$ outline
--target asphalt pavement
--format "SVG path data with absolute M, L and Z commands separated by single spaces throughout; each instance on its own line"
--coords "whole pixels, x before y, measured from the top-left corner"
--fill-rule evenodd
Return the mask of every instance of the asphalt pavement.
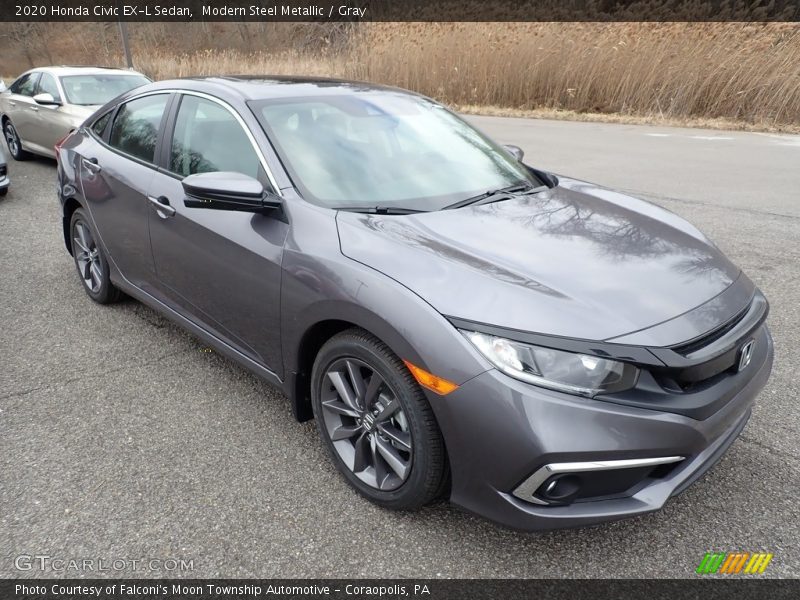
M 0 203 L 0 577 L 76 575 L 238 577 L 691 577 L 706 551 L 774 552 L 765 576 L 800 577 L 800 387 L 797 376 L 800 359 L 800 136 L 476 117 L 473 121 L 500 142 L 521 145 L 530 164 L 637 194 L 685 217 L 701 228 L 763 289 L 773 306 L 769 321 L 777 345 L 774 371 L 743 434 L 716 467 L 659 513 L 587 529 L 528 534 L 507 530 L 441 502 L 416 513 L 392 513 L 371 505 L 349 489 L 328 459 L 312 423 L 296 424 L 284 396 L 147 308 L 131 300 L 109 307 L 96 306 L 84 293 L 63 243 L 52 161 L 42 159 L 10 164 L 12 190 Z M 94 570 L 71 571 L 69 560 L 94 560 Z M 51 559 L 18 559 L 39 554 Z

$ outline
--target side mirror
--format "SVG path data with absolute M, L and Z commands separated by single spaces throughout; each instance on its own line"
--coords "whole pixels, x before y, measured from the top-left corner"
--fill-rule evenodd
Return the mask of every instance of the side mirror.
M 524 155 L 524 151 L 516 145 L 504 145 L 503 148 L 509 152 L 517 161 L 522 162 Z
M 33 95 L 33 99 L 37 104 L 49 106 L 60 106 L 61 102 L 57 100 L 49 93 L 41 93 L 34 96 Z
M 184 203 L 186 207 L 262 213 L 280 208 L 282 201 L 280 197 L 265 191 L 263 185 L 257 180 L 249 176 L 235 172 L 210 172 L 191 175 L 183 179 L 182 184 L 186 196 Z

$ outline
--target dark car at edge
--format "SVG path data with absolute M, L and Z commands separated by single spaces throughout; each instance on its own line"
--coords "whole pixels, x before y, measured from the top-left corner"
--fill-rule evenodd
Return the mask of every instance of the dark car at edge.
M 94 301 L 107 304 L 125 294 L 145 303 L 286 393 L 297 420 L 315 419 L 322 440 L 345 480 L 364 496 L 386 508 L 412 510 L 441 497 L 504 525 L 529 530 L 587 525 L 655 511 L 712 467 L 743 429 L 773 364 L 773 346 L 766 322 L 769 304 L 750 279 L 695 227 L 660 207 L 601 187 L 523 164 L 520 149 L 500 146 L 435 101 L 395 88 L 326 79 L 224 77 L 166 81 L 140 87 L 103 106 L 56 149 L 65 241 L 85 290 Z

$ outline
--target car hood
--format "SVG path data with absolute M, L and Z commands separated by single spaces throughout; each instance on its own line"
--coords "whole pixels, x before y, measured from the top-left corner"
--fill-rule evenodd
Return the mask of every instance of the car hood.
M 532 195 L 472 207 L 403 216 L 373 215 L 339 211 L 337 218 L 342 254 L 386 274 L 412 290 L 446 316 L 512 329 L 588 340 L 608 340 L 649 328 L 688 313 L 719 296 L 738 279 L 740 272 L 702 233 L 677 215 L 646 202 L 581 181 L 563 178 L 557 187 Z M 728 302 L 702 313 L 703 317 L 687 335 L 704 333 L 743 307 L 740 293 L 735 307 Z
M 91 105 L 87 106 L 81 105 L 68 105 L 63 106 L 63 110 L 82 123 L 99 109 L 101 105 Z

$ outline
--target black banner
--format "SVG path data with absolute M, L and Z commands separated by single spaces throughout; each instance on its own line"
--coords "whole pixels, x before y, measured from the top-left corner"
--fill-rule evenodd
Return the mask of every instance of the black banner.
M 469 22 L 492 21 L 608 21 L 678 21 L 682 22 L 705 21 L 800 22 L 800 0 L 84 0 L 3 0 L 0 10 L 0 21 L 113 21 L 122 20 L 136 22 L 177 21 L 296 21 L 319 22 L 372 21 Z
M 545 598 L 549 600 L 618 600 L 624 598 L 646 598 L 650 600 L 715 600 L 744 599 L 773 600 L 794 599 L 800 596 L 800 580 L 779 580 L 731 577 L 681 580 L 374 580 L 237 580 L 229 579 L 207 580 L 167 580 L 149 579 L 127 580 L 98 579 L 44 580 L 0 580 L 0 597 L 4 600 L 84 600 L 93 598 L 107 600 L 248 600 L 260 598 L 289 599 L 365 599 L 388 600 L 414 598 L 422 600 L 472 599 L 477 600 L 508 600 Z

